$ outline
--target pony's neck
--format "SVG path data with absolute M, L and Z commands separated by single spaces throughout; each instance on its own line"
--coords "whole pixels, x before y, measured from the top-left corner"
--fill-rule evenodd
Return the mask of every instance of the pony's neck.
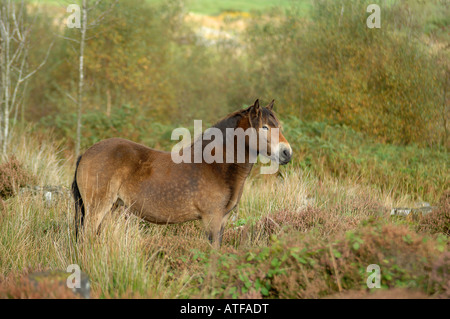
M 248 145 L 246 145 L 245 150 L 245 160 L 243 163 L 239 163 L 237 158 L 238 154 L 238 147 L 235 143 L 233 146 L 234 152 L 234 159 L 232 163 L 226 163 L 226 143 L 229 142 L 234 143 L 234 141 L 227 140 L 227 128 L 235 129 L 240 128 L 246 129 L 249 124 L 248 119 L 245 115 L 243 110 L 231 114 L 224 119 L 213 125 L 213 128 L 218 128 L 222 132 L 223 140 L 222 150 L 223 154 L 223 163 L 212 163 L 213 165 L 221 167 L 223 171 L 225 171 L 228 179 L 241 179 L 245 180 L 248 176 L 254 164 L 250 160 L 250 154 Z
M 222 143 L 216 143 L 214 144 L 216 148 L 221 148 L 223 156 L 222 163 L 216 162 L 211 163 L 210 165 L 214 166 L 217 170 L 225 172 L 226 174 L 230 174 L 230 179 L 232 176 L 247 177 L 251 170 L 254 164 L 250 160 L 250 153 L 248 145 L 245 146 L 244 162 L 238 162 L 238 147 L 234 141 L 228 140 L 226 129 L 236 129 L 240 127 L 245 130 L 249 125 L 249 122 L 244 110 L 243 110 L 232 113 L 211 127 L 212 128 L 220 129 L 222 136 Z M 202 155 L 205 149 L 210 143 L 214 143 L 215 139 L 204 138 L 206 130 L 191 145 L 192 154 L 194 154 L 195 148 L 194 144 L 198 143 L 201 144 Z M 226 155 L 227 142 L 234 143 L 233 147 L 234 149 L 233 162 L 227 164 Z
M 245 145 L 245 163 L 238 163 L 237 154 L 241 150 L 235 141 L 235 137 L 228 134 L 227 129 L 234 130 L 238 128 L 245 130 L 250 127 L 250 123 L 248 118 L 246 115 L 245 110 L 241 110 L 233 113 L 229 115 L 225 118 L 215 124 L 210 128 L 219 129 L 222 136 L 222 145 L 216 142 L 215 146 L 222 148 L 223 158 L 223 163 L 226 163 L 226 157 L 227 143 L 233 143 L 234 155 L 233 163 L 240 164 L 250 164 L 250 155 L 249 146 Z M 202 135 L 202 150 L 210 143 L 215 141 L 210 141 L 210 137 L 204 139 L 206 130 Z M 246 167 L 246 165 L 236 165 L 239 167 Z
M 239 126 L 240 122 L 246 119 L 243 109 L 242 111 L 238 111 L 233 113 L 229 115 L 212 126 L 212 128 L 218 128 L 224 135 L 225 136 L 227 128 L 231 128 L 235 129 Z

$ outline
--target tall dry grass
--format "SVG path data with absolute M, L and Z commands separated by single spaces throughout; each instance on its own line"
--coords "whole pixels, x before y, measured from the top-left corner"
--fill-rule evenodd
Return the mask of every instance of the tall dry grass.
M 295 280 L 302 274 L 297 274 L 291 278 L 281 273 L 275 275 L 272 288 L 244 292 L 237 286 L 236 291 L 232 293 L 220 291 L 222 285 L 232 285 L 233 271 L 224 266 L 239 261 L 237 268 L 248 264 L 245 258 L 267 251 L 276 256 L 280 251 L 332 245 L 347 249 L 347 244 L 337 244 L 350 233 L 368 229 L 367 221 L 373 220 L 386 224 L 383 229 L 391 230 L 400 234 L 392 237 L 393 242 L 408 234 L 410 227 L 407 221 L 391 221 L 386 210 L 393 206 L 409 205 L 407 196 L 393 198 L 390 194 L 365 186 L 358 185 L 357 181 L 341 181 L 333 179 L 320 179 L 292 166 L 282 167 L 278 176 L 257 176 L 250 178 L 246 184 L 238 212 L 233 214 L 226 228 L 223 245 L 219 251 L 213 251 L 206 238 L 200 221 L 164 226 L 148 224 L 123 209 L 112 214 L 103 222 L 101 234 L 95 236 L 87 235 L 77 243 L 74 238 L 74 219 L 73 200 L 68 194 L 55 197 L 52 202 L 46 202 L 42 193 L 21 192 L 5 201 L 0 213 L 0 286 L 5 286 L 6 278 L 20 278 L 32 270 L 65 270 L 69 264 L 77 264 L 90 276 L 93 297 L 104 298 L 130 298 L 137 297 L 166 298 L 213 297 L 217 296 L 240 297 L 271 296 L 277 288 L 275 296 L 283 297 L 302 296 L 318 297 L 324 295 L 315 289 L 296 294 L 288 289 L 296 287 Z M 69 187 L 73 172 L 73 159 L 63 157 L 63 146 L 54 143 L 46 138 L 25 131 L 13 137 L 10 150 L 29 171 L 36 176 L 40 185 L 57 185 Z M 321 286 L 327 294 L 336 292 L 335 280 L 323 280 Z M 442 252 L 449 251 L 445 239 L 439 238 Z M 354 287 L 360 278 L 350 278 L 348 287 Z M 317 259 L 318 264 L 325 262 L 322 269 L 328 269 L 328 260 Z M 265 258 L 260 265 L 248 266 L 262 269 L 266 267 Z M 340 259 L 338 263 L 345 270 L 347 266 L 345 259 Z M 413 263 L 423 257 L 414 254 L 410 258 Z M 350 267 L 349 275 L 358 273 L 355 268 Z M 395 251 L 388 256 L 395 258 L 401 252 Z M 278 292 L 284 284 L 288 290 L 283 293 Z M 276 238 L 291 238 L 286 243 Z M 419 238 L 415 243 L 423 250 Z M 357 254 L 351 253 L 349 258 L 356 258 Z M 397 232 L 397 225 L 404 227 Z M 251 281 L 244 284 L 252 285 L 256 284 Z M 314 276 L 312 267 L 309 275 Z

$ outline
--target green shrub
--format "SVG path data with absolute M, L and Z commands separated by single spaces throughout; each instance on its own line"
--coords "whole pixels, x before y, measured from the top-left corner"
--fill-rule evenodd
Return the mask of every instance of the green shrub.
M 394 225 L 372 219 L 368 219 L 365 226 L 354 229 L 330 243 L 322 242 L 316 237 L 291 233 L 281 238 L 273 237 L 270 246 L 230 252 L 217 257 L 217 269 L 213 283 L 213 297 L 241 298 L 250 294 L 270 298 L 320 298 L 340 291 L 353 290 L 366 290 L 367 266 L 371 264 L 379 264 L 381 271 L 381 288 L 409 288 L 418 289 L 430 294 L 438 294 L 445 293 L 442 287 L 437 287 L 431 277 L 431 270 L 447 243 L 424 237 L 413 232 L 405 226 Z
M 268 20 L 254 21 L 249 29 L 248 42 L 250 60 L 249 70 L 255 90 L 269 99 L 274 98 L 282 103 L 280 109 L 283 114 L 292 114 L 304 120 L 327 121 L 346 125 L 375 137 L 385 143 L 430 145 L 441 144 L 448 129 L 441 119 L 445 114 L 441 107 L 446 76 L 441 70 L 448 68 L 421 40 L 422 28 L 426 20 L 420 13 L 426 5 L 410 7 L 403 2 L 386 3 L 382 1 L 323 0 L 314 2 L 310 19 L 306 19 L 294 9 Z M 369 29 L 366 25 L 366 6 L 375 2 L 381 6 L 382 24 L 381 29 Z M 421 19 L 411 19 L 417 14 Z
M 371 185 L 389 192 L 394 195 L 409 194 L 415 198 L 436 202 L 444 191 L 449 188 L 449 178 L 447 170 L 449 163 L 448 153 L 444 147 L 420 147 L 414 144 L 403 146 L 379 143 L 374 139 L 345 125 L 329 124 L 325 122 L 306 122 L 292 116 L 284 119 L 284 125 L 285 135 L 291 144 L 296 155 L 292 163 L 304 169 L 311 170 L 320 176 L 331 175 L 335 177 L 357 179 L 365 184 Z

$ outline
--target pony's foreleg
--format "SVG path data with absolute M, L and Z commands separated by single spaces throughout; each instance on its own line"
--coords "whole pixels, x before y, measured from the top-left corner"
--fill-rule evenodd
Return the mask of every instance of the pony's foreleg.
M 231 214 L 231 212 L 227 214 L 222 218 L 221 225 L 219 235 L 219 245 L 223 244 L 222 243 L 224 230 L 227 222 Z
M 207 235 L 209 240 L 213 247 L 214 248 L 219 248 L 221 239 L 220 237 L 222 221 L 222 216 L 218 214 L 212 214 L 204 218 L 202 218 L 206 232 Z
M 224 229 L 225 226 L 230 214 L 225 215 L 216 213 L 217 214 L 212 214 L 207 218 L 203 218 L 205 229 L 209 240 L 214 248 L 219 248 L 222 242 Z

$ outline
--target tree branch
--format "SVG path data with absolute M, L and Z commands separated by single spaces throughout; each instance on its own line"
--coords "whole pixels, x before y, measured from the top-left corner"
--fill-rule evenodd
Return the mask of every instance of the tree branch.
M 40 65 L 27 75 L 24 78 L 20 79 L 20 82 L 22 82 L 26 80 L 36 73 L 39 69 L 45 65 L 49 56 L 51 50 L 54 44 L 54 42 L 53 40 L 49 47 L 47 51 L 46 55 L 44 59 L 41 63 Z

